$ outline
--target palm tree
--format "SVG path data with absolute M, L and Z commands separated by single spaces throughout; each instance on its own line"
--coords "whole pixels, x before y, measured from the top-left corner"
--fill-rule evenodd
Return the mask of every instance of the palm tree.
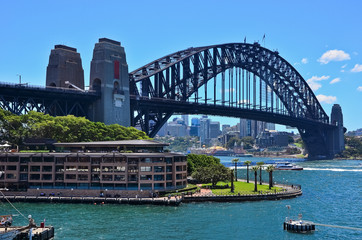
M 247 167 L 247 183 L 249 183 L 249 166 L 251 163 L 251 161 L 247 160 L 249 161 L 245 161 L 244 163 Z
M 276 168 L 272 165 L 269 165 L 266 169 L 266 170 L 269 174 L 269 188 L 270 190 L 273 186 L 273 179 L 272 174 L 275 169 Z
M 257 162 L 257 164 L 260 170 L 260 177 L 259 175 L 260 181 L 260 185 L 262 185 L 262 165 L 264 165 L 264 162 Z
M 235 159 L 232 159 L 233 164 L 234 162 L 235 170 L 235 181 L 237 181 L 237 164 L 239 161 L 239 159 L 237 158 L 233 158 Z
M 254 171 L 255 180 L 255 184 L 254 191 L 257 192 L 257 174 L 259 167 L 260 166 L 253 166 L 252 169 L 252 171 Z

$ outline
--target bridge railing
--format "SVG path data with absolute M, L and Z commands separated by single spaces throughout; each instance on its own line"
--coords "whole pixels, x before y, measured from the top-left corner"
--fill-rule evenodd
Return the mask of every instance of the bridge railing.
M 77 89 L 73 88 L 52 87 L 50 86 L 30 85 L 27 83 L 21 83 L 23 84 L 16 83 L 4 82 L 0 82 L 0 88 L 2 87 L 11 88 L 28 89 L 45 91 L 64 92 L 69 92 L 79 94 L 83 94 L 87 95 L 91 94 L 93 95 L 97 95 L 100 93 L 99 92 L 92 90 L 87 90 L 81 91 Z

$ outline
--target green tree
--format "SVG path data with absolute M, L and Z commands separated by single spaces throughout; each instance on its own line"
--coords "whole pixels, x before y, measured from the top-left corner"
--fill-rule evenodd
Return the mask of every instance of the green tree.
M 236 137 L 231 137 L 233 138 L 230 138 L 228 142 L 226 144 L 226 148 L 229 149 L 233 149 L 235 145 L 235 142 L 237 146 L 239 144 L 240 146 L 240 139 Z
M 204 155 L 193 154 L 189 154 L 187 155 L 188 169 L 188 175 L 192 175 L 193 172 L 197 169 L 201 167 L 205 167 L 215 165 L 223 165 L 220 163 L 220 159 L 216 158 L 216 157 Z
M 228 168 L 227 168 L 221 164 L 219 165 L 214 165 L 202 167 L 199 167 L 193 172 L 192 177 L 201 183 L 209 183 L 211 182 L 213 187 L 215 187 L 218 181 L 226 181 L 228 180 L 230 176 L 230 172 Z
M 254 170 L 254 191 L 257 192 L 257 174 L 259 167 L 260 166 L 254 166 L 250 169 L 252 169 L 253 172 Z
M 249 160 L 247 161 L 244 162 L 244 163 L 247 167 L 247 172 L 246 170 L 247 176 L 247 183 L 249 183 L 249 167 L 251 163 L 251 161 Z
M 239 159 L 237 158 L 233 158 L 235 159 L 232 159 L 233 164 L 234 162 L 235 172 L 235 181 L 237 181 L 237 164 L 239 161 Z
M 260 185 L 262 185 L 262 170 L 264 163 L 265 162 L 260 161 L 262 162 L 257 162 L 258 168 L 259 166 L 260 174 L 259 178 L 260 182 Z
M 247 137 L 243 137 L 241 140 L 241 143 L 242 141 L 244 145 L 244 149 L 252 149 L 255 143 L 255 142 L 254 138 L 250 136 L 245 136 Z
M 273 186 L 273 179 L 272 174 L 275 169 L 276 168 L 272 165 L 269 165 L 266 169 L 266 170 L 269 174 L 269 188 L 270 190 Z

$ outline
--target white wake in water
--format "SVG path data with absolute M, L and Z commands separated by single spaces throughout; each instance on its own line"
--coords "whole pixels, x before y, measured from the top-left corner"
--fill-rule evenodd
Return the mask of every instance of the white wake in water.
M 362 169 L 350 169 L 334 168 L 303 168 L 303 170 L 320 171 L 327 171 L 344 172 L 362 172 Z

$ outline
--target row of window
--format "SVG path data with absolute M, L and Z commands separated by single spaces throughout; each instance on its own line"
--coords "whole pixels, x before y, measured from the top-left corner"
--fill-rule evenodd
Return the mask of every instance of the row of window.
M 97 167 L 91 167 L 91 171 L 94 172 L 125 172 L 126 170 L 126 166 L 102 166 L 101 168 Z M 86 166 L 65 166 L 65 168 L 62 166 L 56 166 L 56 172 L 73 171 L 84 172 L 88 172 L 90 167 Z M 30 166 L 30 172 L 52 172 L 54 167 L 50 166 Z M 141 172 L 152 172 L 152 166 L 141 166 L 140 169 Z M 165 172 L 165 167 L 163 166 L 154 166 L 154 172 Z M 16 171 L 18 166 L 14 165 L 8 165 L 7 167 L 6 165 L 6 170 L 11 171 Z M 138 167 L 136 166 L 129 166 L 128 168 L 128 172 L 134 172 L 134 173 L 138 172 Z M 186 166 L 176 166 L 176 171 L 186 171 Z M 20 166 L 20 171 L 23 172 L 27 172 L 29 168 L 27 167 L 29 166 Z M 166 172 L 172 172 L 172 166 L 166 166 Z
M 145 163 L 157 163 L 164 162 L 167 164 L 171 164 L 174 162 L 186 162 L 186 157 L 181 156 L 179 157 L 168 157 L 162 158 L 164 157 L 144 158 L 127 158 L 129 159 L 118 157 L 110 157 L 96 158 L 88 156 L 89 157 L 78 157 L 77 156 L 73 157 L 20 157 L 20 163 L 35 162 L 55 162 L 58 164 L 62 164 L 65 162 L 91 162 L 92 164 L 109 163 L 124 163 L 128 162 L 130 164 L 138 164 L 138 162 Z M 19 157 L 8 157 L 2 156 L 4 157 L 0 157 L 0 162 L 19 162 Z
M 68 180 L 88 181 L 89 177 L 87 174 L 55 174 L 55 180 L 57 181 L 66 179 Z M 106 175 L 102 174 L 101 177 L 102 181 L 125 181 L 126 179 L 125 175 Z M 165 175 L 140 175 L 139 178 L 141 180 L 165 181 Z M 52 174 L 30 174 L 29 180 L 52 180 Z M 128 181 L 138 181 L 138 175 L 128 175 Z M 17 174 L 6 174 L 6 179 L 17 179 Z M 91 179 L 93 181 L 99 181 L 100 179 L 99 174 L 92 174 Z M 28 180 L 28 174 L 20 174 L 20 181 L 24 181 Z M 176 174 L 176 180 L 184 179 L 186 178 L 186 174 Z M 172 174 L 166 174 L 166 180 L 172 180 Z

